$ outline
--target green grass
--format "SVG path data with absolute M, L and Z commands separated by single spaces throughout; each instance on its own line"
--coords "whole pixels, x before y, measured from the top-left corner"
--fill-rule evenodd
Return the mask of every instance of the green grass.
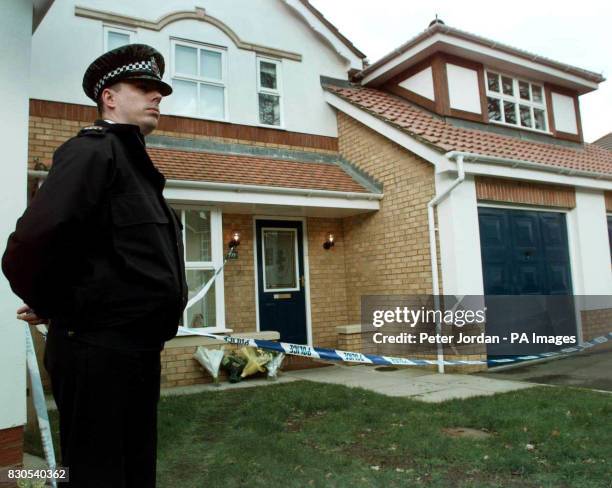
M 265 387 L 234 390 L 160 399 L 159 415 L 158 486 L 175 488 L 248 486 L 289 487 L 315 486 L 336 487 L 354 486 L 503 487 L 610 487 L 612 448 L 612 399 L 610 395 L 569 388 L 535 388 L 493 396 L 429 404 L 401 398 L 391 398 L 360 389 L 306 382 L 296 382 Z M 447 427 L 467 427 L 486 430 L 492 436 L 481 440 L 449 437 L 441 431 Z M 527 450 L 526 444 L 533 444 L 534 450 Z

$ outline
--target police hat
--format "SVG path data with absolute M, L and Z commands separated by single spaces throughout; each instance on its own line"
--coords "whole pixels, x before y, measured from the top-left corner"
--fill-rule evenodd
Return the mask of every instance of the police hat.
M 163 56 L 155 49 L 150 46 L 142 44 L 129 44 L 112 50 L 104 54 L 91 63 L 84 74 L 82 86 L 87 96 L 97 103 L 98 97 L 104 88 L 120 81 L 130 79 L 139 79 L 155 81 L 160 92 L 164 96 L 172 94 L 172 88 L 162 80 L 165 65 Z

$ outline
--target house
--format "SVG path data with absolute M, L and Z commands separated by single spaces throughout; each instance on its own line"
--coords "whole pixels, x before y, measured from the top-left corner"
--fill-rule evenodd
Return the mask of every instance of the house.
M 184 314 L 182 324 L 221 334 L 237 334 L 354 351 L 377 351 L 361 328 L 361 298 L 367 295 L 426 295 L 443 292 L 449 295 L 521 294 L 610 296 L 612 288 L 606 214 L 612 207 L 612 160 L 609 150 L 583 142 L 578 97 L 597 88 L 603 76 L 534 55 L 449 27 L 437 19 L 422 33 L 368 67 L 363 54 L 305 0 L 189 1 L 172 2 L 68 0 L 54 4 L 33 38 L 28 166 L 32 183 L 45 174 L 34 168 L 49 164 L 55 148 L 97 117 L 94 108 L 80 88 L 83 71 L 90 61 L 108 49 L 130 42 L 144 42 L 157 48 L 168 62 L 164 79 L 174 87 L 174 94 L 163 102 L 159 129 L 147 139 L 149 153 L 168 179 L 165 195 L 183 219 L 188 281 L 192 297 L 222 264 L 229 241 L 239 236 L 238 258 L 229 260 L 208 295 Z M 166 344 L 163 374 L 165 387 L 208 381 L 191 356 L 196 346 L 215 342 L 201 337 L 179 337 Z M 606 305 L 594 300 L 579 305 L 572 331 L 585 340 L 607 332 Z M 482 344 L 460 354 L 448 349 L 444 354 L 469 359 L 486 359 L 488 352 Z
M 594 141 L 593 144 L 595 144 L 605 148 L 605 149 L 612 150 L 612 132 L 611 132 Z
M 26 207 L 26 187 L 27 175 L 25 165 L 28 147 L 28 108 L 29 104 L 28 81 L 30 77 L 30 59 L 32 38 L 54 0 L 6 0 L 2 5 L 2 14 L 0 18 L 0 58 L 2 62 L 2 74 L 0 78 L 0 123 L 2 127 L 1 141 L 3 150 L 3 166 L 0 190 L 5 202 L 0 207 L 0 239 L 4 244 L 14 227 L 14 223 Z M 26 346 L 23 326 L 15 318 L 15 311 L 21 303 L 11 292 L 8 282 L 0 275 L 0 355 L 2 362 L 0 369 L 0 478 L 5 479 L 7 469 L 20 465 L 22 460 L 23 427 L 26 422 Z

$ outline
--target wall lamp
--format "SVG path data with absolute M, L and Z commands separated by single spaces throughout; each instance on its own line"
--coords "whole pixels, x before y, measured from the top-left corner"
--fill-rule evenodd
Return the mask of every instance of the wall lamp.
M 240 232 L 236 231 L 232 231 L 232 238 L 229 242 L 228 244 L 229 250 L 226 256 L 226 259 L 237 259 L 238 255 L 236 249 L 239 246 L 240 242 Z
M 327 250 L 331 249 L 334 245 L 334 234 L 332 233 L 328 233 L 325 241 L 323 244 L 323 248 Z

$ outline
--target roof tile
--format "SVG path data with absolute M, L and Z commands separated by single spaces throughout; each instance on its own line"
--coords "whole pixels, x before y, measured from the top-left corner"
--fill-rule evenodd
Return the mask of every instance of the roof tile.
M 405 132 L 445 152 L 453 150 L 477 153 L 484 156 L 501 157 L 516 160 L 524 160 L 544 165 L 578 171 L 612 174 L 612 152 L 596 145 L 586 143 L 580 147 L 575 148 L 550 143 L 529 141 L 481 130 L 456 127 L 393 94 L 376 89 L 357 86 L 339 86 L 327 84 L 323 87 L 354 105 L 391 124 L 400 128 Z
M 356 181 L 339 166 L 332 163 L 302 162 L 229 154 L 177 150 L 155 147 L 148 147 L 147 151 L 155 164 L 168 179 L 269 186 L 350 192 L 367 193 L 369 191 Z

